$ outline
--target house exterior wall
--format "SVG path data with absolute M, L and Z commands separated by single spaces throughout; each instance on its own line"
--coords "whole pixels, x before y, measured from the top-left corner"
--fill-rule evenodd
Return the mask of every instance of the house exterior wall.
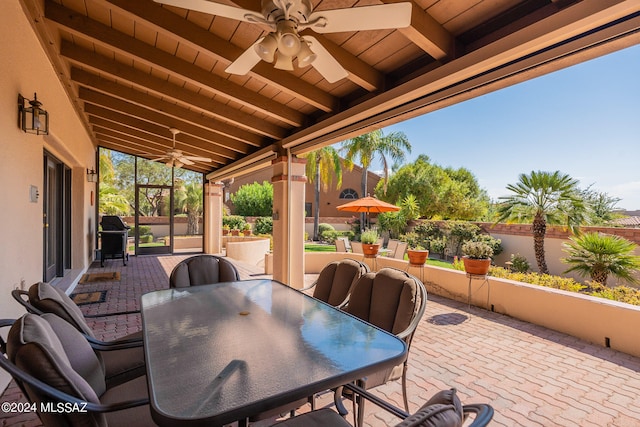
M 343 168 L 343 175 L 341 188 L 337 189 L 335 179 L 332 186 L 326 193 L 321 190 L 320 197 L 320 217 L 342 217 L 349 218 L 355 215 L 354 213 L 337 211 L 336 207 L 349 201 L 339 198 L 341 192 L 345 189 L 350 188 L 356 191 L 359 197 L 367 196 L 361 194 L 361 187 L 362 169 L 355 165 L 352 171 Z M 242 185 L 249 184 L 256 182 L 261 183 L 265 181 L 270 182 L 273 172 L 269 167 L 240 177 L 235 178 L 232 184 L 225 188 L 225 205 L 229 207 L 232 213 L 234 213 L 233 204 L 226 194 L 234 194 Z M 315 199 L 314 183 L 307 181 L 305 191 L 305 202 L 313 204 Z M 381 177 L 374 173 L 369 172 L 367 185 L 369 194 L 373 194 L 376 185 Z M 307 217 L 313 217 L 313 211 L 305 213 Z
M 0 145 L 0 198 L 2 205 L 0 212 L 0 270 L 2 274 L 0 281 L 0 310 L 5 318 L 15 318 L 24 313 L 23 309 L 9 297 L 10 290 L 20 286 L 27 287 L 43 278 L 43 156 L 45 149 L 72 169 L 71 236 L 71 262 L 74 269 L 86 270 L 93 256 L 95 217 L 91 201 L 91 191 L 96 192 L 96 184 L 86 182 L 86 168 L 95 167 L 95 148 L 71 104 L 50 62 L 17 0 L 4 0 L 0 16 L 0 56 L 3 60 L 0 82 L 0 127 L 2 138 Z M 22 132 L 17 125 L 17 99 L 19 93 L 31 100 L 35 91 L 50 117 L 50 136 L 39 136 Z M 30 185 L 37 186 L 40 196 L 35 204 L 29 201 Z M 8 383 L 8 375 L 0 371 L 0 390 Z

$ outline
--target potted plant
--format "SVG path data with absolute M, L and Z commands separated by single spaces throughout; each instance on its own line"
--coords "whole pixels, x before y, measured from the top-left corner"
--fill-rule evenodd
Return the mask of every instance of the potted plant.
M 247 223 L 246 222 L 243 226 L 243 232 L 244 236 L 248 236 L 251 235 L 251 224 Z
M 229 234 L 230 230 L 230 226 L 226 224 L 222 227 L 223 232 L 223 236 L 225 236 Z
M 234 236 L 239 236 L 240 231 L 237 227 L 233 227 L 231 230 L 231 235 Z
M 462 258 L 466 273 L 474 275 L 486 275 L 491 264 L 491 257 L 493 254 L 493 249 L 488 244 L 483 242 L 467 241 L 462 245 L 462 251 L 464 255 Z
M 376 256 L 378 252 L 380 245 L 376 242 L 378 242 L 379 236 L 376 230 L 365 230 L 361 235 L 361 241 L 363 248 L 363 252 L 365 256 Z
M 415 266 L 420 266 L 424 265 L 430 252 L 420 245 L 414 245 L 413 247 L 407 250 L 410 265 Z

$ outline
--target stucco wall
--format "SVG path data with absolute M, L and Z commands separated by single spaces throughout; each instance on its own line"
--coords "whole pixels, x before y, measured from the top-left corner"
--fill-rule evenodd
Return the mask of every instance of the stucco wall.
M 87 167 L 95 167 L 95 151 L 88 135 L 71 105 L 61 83 L 23 12 L 18 0 L 3 0 L 0 18 L 0 56 L 2 60 L 2 76 L 0 80 L 0 133 L 2 137 L 0 144 L 0 199 L 3 205 L 0 211 L 0 270 L 2 274 L 0 280 L 0 309 L 4 318 L 14 318 L 23 314 L 23 309 L 9 297 L 9 292 L 22 282 L 26 286 L 43 279 L 43 214 L 42 197 L 35 203 L 30 202 L 29 191 L 31 185 L 37 186 L 41 196 L 43 191 L 43 154 L 45 149 L 72 169 L 72 268 L 86 269 L 92 255 L 95 221 L 93 210 L 90 204 L 91 191 L 96 191 L 96 186 L 86 182 L 85 173 Z M 50 116 L 50 135 L 46 137 L 23 133 L 17 126 L 17 99 L 19 93 L 31 100 L 35 91 Z M 8 384 L 8 377 L 3 371 L 0 375 L 0 390 Z

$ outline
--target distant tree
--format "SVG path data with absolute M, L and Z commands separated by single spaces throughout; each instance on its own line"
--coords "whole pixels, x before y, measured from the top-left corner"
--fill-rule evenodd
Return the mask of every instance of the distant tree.
M 203 213 L 203 187 L 202 182 L 193 182 L 185 183 L 181 182 L 181 185 L 176 186 L 174 193 L 174 203 L 178 212 L 185 213 L 187 216 L 187 235 L 194 235 L 199 233 L 199 223 Z
M 590 186 L 581 191 L 581 196 L 584 200 L 587 209 L 588 223 L 592 225 L 602 225 L 607 224 L 617 219 L 622 217 L 622 215 L 615 212 L 616 206 L 621 199 L 619 198 L 609 196 L 606 192 L 598 192 L 594 190 L 592 190 Z
M 570 238 L 570 242 L 564 244 L 564 250 L 570 255 L 562 260 L 571 266 L 565 273 L 575 271 L 583 277 L 589 277 L 595 282 L 606 285 L 609 274 L 634 284 L 639 282 L 632 274 L 640 269 L 640 257 L 635 255 L 634 252 L 637 246 L 633 243 L 619 236 L 596 233 L 585 233 L 576 237 Z
M 496 222 L 504 221 L 520 223 L 532 223 L 532 229 L 534 244 L 534 250 L 538 267 L 540 273 L 549 274 L 545 258 L 544 241 L 547 224 L 565 225 L 574 233 L 584 221 L 585 208 L 578 186 L 578 181 L 559 171 L 552 172 L 538 171 L 532 171 L 529 175 L 521 174 L 518 183 L 508 185 L 506 189 L 513 193 L 508 196 L 500 197 L 501 203 L 498 208 L 498 218 Z
M 235 208 L 235 214 L 243 216 L 271 216 L 273 209 L 273 187 L 271 183 L 265 181 L 261 184 L 256 182 L 251 184 L 247 184 L 240 187 L 235 193 L 230 196 Z
M 319 225 L 320 195 L 321 189 L 326 193 L 333 182 L 334 176 L 336 179 L 336 189 L 340 188 L 342 184 L 342 161 L 336 149 L 330 146 L 328 146 L 303 155 L 307 159 L 306 168 L 306 174 L 310 182 L 314 184 L 314 191 L 315 195 L 314 202 L 314 211 L 313 213 L 314 219 L 313 240 L 319 240 L 319 233 L 318 229 Z
M 380 182 L 376 189 L 376 195 L 383 200 L 394 203 L 399 200 L 403 200 L 410 194 L 414 196 L 419 207 L 419 215 L 428 218 L 471 220 L 483 217 L 488 210 L 489 200 L 485 191 L 481 189 L 472 173 L 463 168 L 457 169 L 440 167 L 431 163 L 428 155 L 420 155 L 414 162 L 401 167 L 390 177 L 387 192 L 383 194 Z
M 341 148 L 345 158 L 345 164 L 349 170 L 353 170 L 354 165 L 357 160 L 362 167 L 361 192 L 362 196 L 367 196 L 368 172 L 374 160 L 378 159 L 381 161 L 383 169 L 382 192 L 386 193 L 388 180 L 389 160 L 397 164 L 405 161 L 405 153 L 411 153 L 411 145 L 406 135 L 401 132 L 393 132 L 385 136 L 382 130 L 376 130 L 371 132 L 351 139 L 343 142 Z M 365 224 L 365 214 L 360 214 L 360 224 Z

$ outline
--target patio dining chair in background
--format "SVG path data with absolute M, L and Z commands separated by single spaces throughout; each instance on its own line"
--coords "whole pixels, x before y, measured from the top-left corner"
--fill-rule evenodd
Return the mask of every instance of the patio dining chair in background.
M 340 261 L 335 261 L 326 265 L 320 273 L 316 281 L 308 287 L 303 289 L 303 291 L 314 289 L 312 296 L 336 307 L 344 305 L 348 299 L 351 290 L 353 286 L 369 269 L 367 265 L 359 261 L 347 258 Z
M 398 245 L 400 242 L 400 240 L 394 239 L 389 239 L 386 249 L 392 254 L 395 253 L 395 250 Z
M 349 313 L 403 339 L 407 345 L 407 356 L 401 364 L 393 368 L 378 372 L 364 379 L 358 380 L 356 384 L 366 390 L 386 383 L 393 380 L 402 379 L 402 388 L 405 410 L 409 412 L 408 405 L 406 377 L 408 366 L 408 359 L 412 340 L 416 329 L 425 311 L 427 299 L 427 292 L 422 282 L 415 277 L 403 271 L 393 268 L 384 268 L 376 273 L 370 272 L 361 277 L 355 284 L 351 292 L 348 303 L 344 309 Z M 351 396 L 357 405 L 356 426 L 362 426 L 364 411 L 364 400 Z
M 400 242 L 396 245 L 395 249 L 392 254 L 391 254 L 393 258 L 398 259 L 404 259 L 404 255 L 406 251 L 408 246 L 408 242 Z
M 155 425 L 151 417 L 146 380 L 145 376 L 117 385 L 109 387 L 101 364 L 82 334 L 67 322 L 51 313 L 40 315 L 26 314 L 18 320 L 0 320 L 0 327 L 10 327 L 6 342 L 0 338 L 1 349 L 0 366 L 12 376 L 30 403 L 33 403 L 44 426 L 121 426 L 125 425 L 146 426 Z M 57 402 L 78 407 L 87 411 L 60 411 Z M 51 410 L 42 410 L 49 402 Z
M 172 271 L 169 280 L 169 286 L 172 288 L 178 288 L 208 284 L 223 282 L 229 282 L 241 280 L 237 269 L 230 261 L 223 257 L 205 254 L 201 254 L 186 259 L 177 264 Z
M 336 248 L 336 252 L 347 252 L 346 244 L 344 240 L 339 238 L 337 238 L 334 243 L 335 243 Z
M 352 253 L 364 254 L 363 253 L 363 247 L 361 242 L 353 241 L 351 241 L 350 244 L 352 249 Z

